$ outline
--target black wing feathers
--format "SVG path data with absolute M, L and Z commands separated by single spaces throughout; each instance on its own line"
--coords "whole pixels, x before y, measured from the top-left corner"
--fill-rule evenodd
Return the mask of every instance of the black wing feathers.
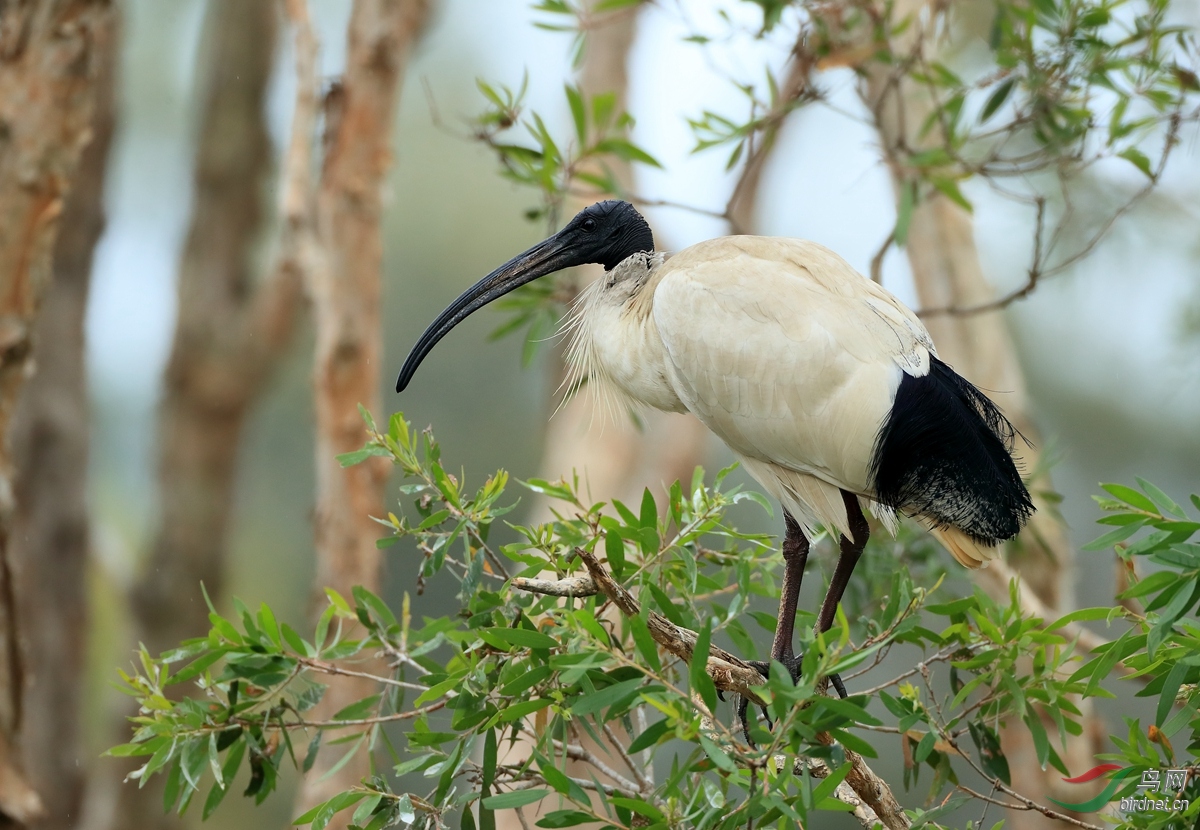
M 871 472 L 878 501 L 907 514 L 923 516 L 939 525 L 957 527 L 979 542 L 990 546 L 1016 535 L 1033 512 L 1033 503 L 1011 456 L 1016 430 L 991 400 L 940 360 L 931 356 L 930 374 L 916 379 L 904 373 L 892 409 L 878 436 L 872 457 Z

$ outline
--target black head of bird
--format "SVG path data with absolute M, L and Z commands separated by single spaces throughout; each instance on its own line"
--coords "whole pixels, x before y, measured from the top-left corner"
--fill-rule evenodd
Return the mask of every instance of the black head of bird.
M 633 254 L 654 251 L 653 235 L 647 222 L 630 203 L 616 200 L 608 200 L 591 205 L 580 212 L 559 232 L 508 261 L 467 290 L 444 310 L 423 333 L 409 355 L 397 379 L 396 392 L 403 391 L 428 353 L 455 326 L 475 311 L 521 286 L 543 276 L 571 267 L 594 263 L 610 270 Z

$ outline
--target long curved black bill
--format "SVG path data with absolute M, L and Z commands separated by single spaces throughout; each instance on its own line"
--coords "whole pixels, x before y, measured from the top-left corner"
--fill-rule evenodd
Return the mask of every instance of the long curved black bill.
M 396 391 L 401 392 L 406 388 L 420 364 L 437 343 L 456 325 L 478 309 L 532 280 L 580 263 L 578 255 L 571 252 L 569 245 L 560 233 L 536 245 L 504 264 L 463 293 L 433 321 L 421 336 L 407 358 L 397 378 Z

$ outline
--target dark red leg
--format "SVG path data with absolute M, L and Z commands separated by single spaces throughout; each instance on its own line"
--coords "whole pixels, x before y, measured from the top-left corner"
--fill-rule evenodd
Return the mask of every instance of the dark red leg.
M 841 553 L 820 611 L 816 629 L 819 633 L 830 629 L 836 616 L 837 607 L 849 582 L 854 569 L 861 556 L 869 537 L 869 526 L 855 495 L 842 491 L 843 500 L 846 507 L 852 539 L 843 535 L 840 540 Z M 842 698 L 846 697 L 844 686 L 836 675 L 830 677 Z

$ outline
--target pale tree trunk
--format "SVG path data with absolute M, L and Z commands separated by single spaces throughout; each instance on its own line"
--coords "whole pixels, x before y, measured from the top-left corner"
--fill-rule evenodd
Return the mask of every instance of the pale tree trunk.
M 156 654 L 208 631 L 208 614 L 200 584 L 215 598 L 222 592 L 241 430 L 258 396 L 285 349 L 302 294 L 298 275 L 283 268 L 258 281 L 254 276 L 253 255 L 265 223 L 265 187 L 271 166 L 271 145 L 263 107 L 274 61 L 278 11 L 275 3 L 216 0 L 208 7 L 197 93 L 200 106 L 190 224 L 179 266 L 177 320 L 158 418 L 159 519 L 153 545 L 130 595 L 137 639 Z M 116 823 L 120 828 L 180 827 L 180 820 L 162 810 L 162 783 L 154 780 L 142 788 L 126 786 L 119 788 Z
M 19 603 L 18 615 L 25 666 L 25 705 L 20 734 L 23 768 L 47 809 L 37 828 L 67 830 L 78 822 L 90 760 L 84 753 L 81 726 L 88 616 L 86 575 L 89 547 L 87 496 L 88 412 L 84 352 L 84 322 L 95 246 L 104 228 L 104 184 L 115 113 L 116 27 L 109 22 L 93 45 L 96 77 L 91 141 L 83 151 L 64 209 L 53 255 L 53 271 L 34 330 L 37 370 L 25 389 L 13 423 L 13 456 L 17 471 L 11 554 Z
M 926 308 L 966 307 L 992 300 L 996 294 L 986 277 L 975 241 L 972 216 L 941 193 L 923 193 L 911 216 L 906 248 L 921 305 Z M 993 397 L 1031 445 L 1018 445 L 1019 464 L 1026 473 L 1037 468 L 1039 436 L 1031 415 L 1023 373 L 1002 310 L 970 316 L 932 315 L 924 319 L 943 360 Z M 1074 607 L 1074 552 L 1053 506 L 1040 494 L 1053 489 L 1049 474 L 1044 471 L 1031 489 L 1038 511 L 1019 538 L 1008 545 L 1009 560 L 1024 582 L 1050 608 L 1062 614 Z M 918 131 L 935 105 L 924 86 L 894 74 L 896 64 L 867 60 L 859 65 L 862 98 L 872 114 L 898 192 L 909 181 L 901 149 L 920 147 Z M 1032 740 L 1025 725 L 1016 719 L 1000 732 L 1015 790 L 1031 796 L 1061 792 L 1059 774 L 1039 768 Z M 906 55 L 917 49 L 928 59 L 934 59 L 938 43 L 929 19 L 920 18 L 933 10 L 926 0 L 903 0 L 893 7 L 893 21 L 913 20 L 892 45 L 894 53 Z M 1084 732 L 1079 738 L 1069 737 L 1063 759 L 1070 770 L 1084 769 L 1095 761 L 1097 729 L 1089 703 L 1076 700 L 1084 713 Z M 1009 811 L 1008 824 L 1016 830 L 1035 830 L 1058 826 L 1058 822 L 1033 811 Z M 995 569 L 976 571 L 978 582 L 994 596 L 1006 602 L 1009 589 Z
M 31 786 L 21 766 L 17 737 L 22 725 L 27 667 L 22 657 L 18 595 L 10 550 L 16 493 L 10 434 L 19 394 L 34 369 L 35 339 L 34 328 L 42 295 L 51 279 L 52 255 L 66 197 L 84 148 L 92 138 L 93 106 L 107 50 L 113 49 L 113 10 L 107 1 L 61 0 L 50 2 L 0 5 L 0 161 L 0 345 L 0 817 L 19 826 L 44 814 L 43 800 Z M 42 601 L 34 597 L 19 596 L 22 603 Z
M 360 448 L 366 437 L 357 405 L 380 411 L 381 299 L 381 202 L 383 182 L 391 157 L 392 128 L 404 71 L 430 14 L 430 0 L 355 0 L 349 26 L 346 69 L 342 81 L 326 96 L 326 150 L 316 204 L 316 245 L 310 262 L 309 283 L 316 329 L 315 392 L 317 502 L 316 507 L 317 593 L 329 586 L 348 596 L 356 584 L 378 591 L 381 559 L 374 543 L 381 532 L 371 517 L 385 514 L 383 488 L 389 470 L 380 458 L 343 470 L 335 456 Z M 300 787 L 297 810 L 304 810 L 351 787 L 370 772 L 367 752 L 361 752 L 334 775 L 325 776 L 347 748 L 325 747 Z M 333 677 L 322 701 L 313 711 L 312 719 L 328 718 L 342 708 L 377 691 L 374 681 L 348 676 Z M 331 828 L 345 828 L 349 812 L 335 816 Z
M 240 437 L 246 419 L 284 349 L 301 295 L 299 280 L 289 271 L 279 271 L 260 281 L 253 274 L 253 255 L 264 225 L 266 180 L 271 168 L 271 147 L 263 107 L 275 53 L 278 10 L 274 3 L 218 0 L 209 6 L 199 96 L 202 102 L 194 177 L 195 187 L 189 231 L 179 266 L 177 327 L 166 373 L 158 427 L 160 514 L 152 551 L 132 592 L 140 639 L 155 653 L 175 646 L 184 639 L 202 635 L 208 628 L 208 612 L 199 586 L 203 583 L 212 597 L 222 592 Z

